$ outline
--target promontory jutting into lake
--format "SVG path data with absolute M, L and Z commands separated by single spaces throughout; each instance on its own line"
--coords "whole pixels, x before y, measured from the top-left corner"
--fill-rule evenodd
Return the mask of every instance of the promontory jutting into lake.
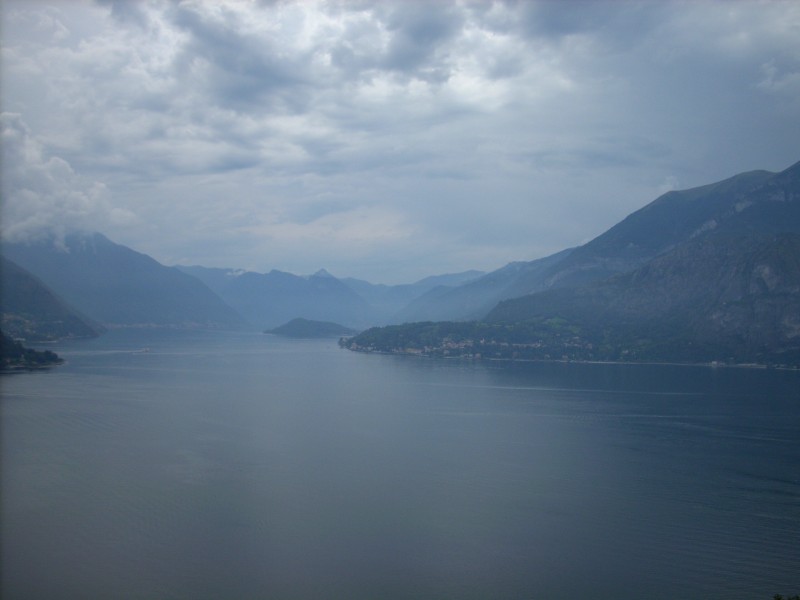
M 535 261 L 514 263 L 490 273 L 467 271 L 391 286 L 335 277 L 324 270 L 309 276 L 200 267 L 169 267 L 96 233 L 2 244 L 3 370 L 2 425 L 2 598 L 609 598 L 766 598 L 800 588 L 800 162 L 780 173 L 753 171 L 704 187 L 665 194 L 588 243 Z

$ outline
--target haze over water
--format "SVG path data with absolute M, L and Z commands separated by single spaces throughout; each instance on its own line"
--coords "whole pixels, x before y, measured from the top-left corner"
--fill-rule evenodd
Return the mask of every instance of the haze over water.
M 795 372 L 662 366 L 439 361 L 346 352 L 331 341 L 290 341 L 258 334 L 115 330 L 93 341 L 63 342 L 54 347 L 69 362 L 46 373 L 14 375 L 2 378 L 2 598 L 577 598 L 763 598 L 800 592 L 800 374 Z

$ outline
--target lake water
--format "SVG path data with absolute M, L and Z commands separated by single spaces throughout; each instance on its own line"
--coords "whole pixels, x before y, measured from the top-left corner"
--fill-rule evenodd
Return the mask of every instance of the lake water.
M 359 598 L 714 599 L 768 599 L 775 593 L 800 594 L 800 372 L 662 366 L 461 362 L 351 353 L 337 348 L 335 341 L 294 341 L 256 334 L 193 332 L 113 331 L 98 339 L 56 345 L 68 363 L 47 372 L 2 377 L 2 598 L 104 599 Z

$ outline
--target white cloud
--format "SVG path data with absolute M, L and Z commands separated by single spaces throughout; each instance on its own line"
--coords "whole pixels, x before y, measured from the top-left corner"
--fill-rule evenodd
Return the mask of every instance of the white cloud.
M 19 241 L 42 235 L 55 235 L 60 238 L 70 231 L 129 225 L 136 222 L 135 216 L 127 210 L 113 207 L 108 201 L 105 187 L 102 183 L 88 180 L 75 173 L 68 162 L 57 156 L 48 156 L 43 152 L 42 145 L 31 133 L 18 114 L 2 113 L 0 120 L 2 127 L 2 161 L 3 169 L 2 192 L 2 226 L 3 238 L 9 241 Z

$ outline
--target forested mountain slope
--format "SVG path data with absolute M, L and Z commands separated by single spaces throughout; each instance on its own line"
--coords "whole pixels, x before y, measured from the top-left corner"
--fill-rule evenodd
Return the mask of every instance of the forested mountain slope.
M 2 312 L 2 330 L 13 339 L 21 338 L 32 341 L 49 341 L 65 338 L 97 336 L 104 329 L 78 313 L 37 278 L 26 270 L 4 257 L 0 257 L 0 312 Z
M 3 254 L 32 273 L 70 304 L 92 319 L 108 326 L 158 326 L 236 328 L 243 327 L 243 321 L 238 314 L 198 280 L 174 268 L 162 265 L 150 257 L 113 242 L 99 233 L 69 235 L 62 241 L 51 239 L 3 245 Z

